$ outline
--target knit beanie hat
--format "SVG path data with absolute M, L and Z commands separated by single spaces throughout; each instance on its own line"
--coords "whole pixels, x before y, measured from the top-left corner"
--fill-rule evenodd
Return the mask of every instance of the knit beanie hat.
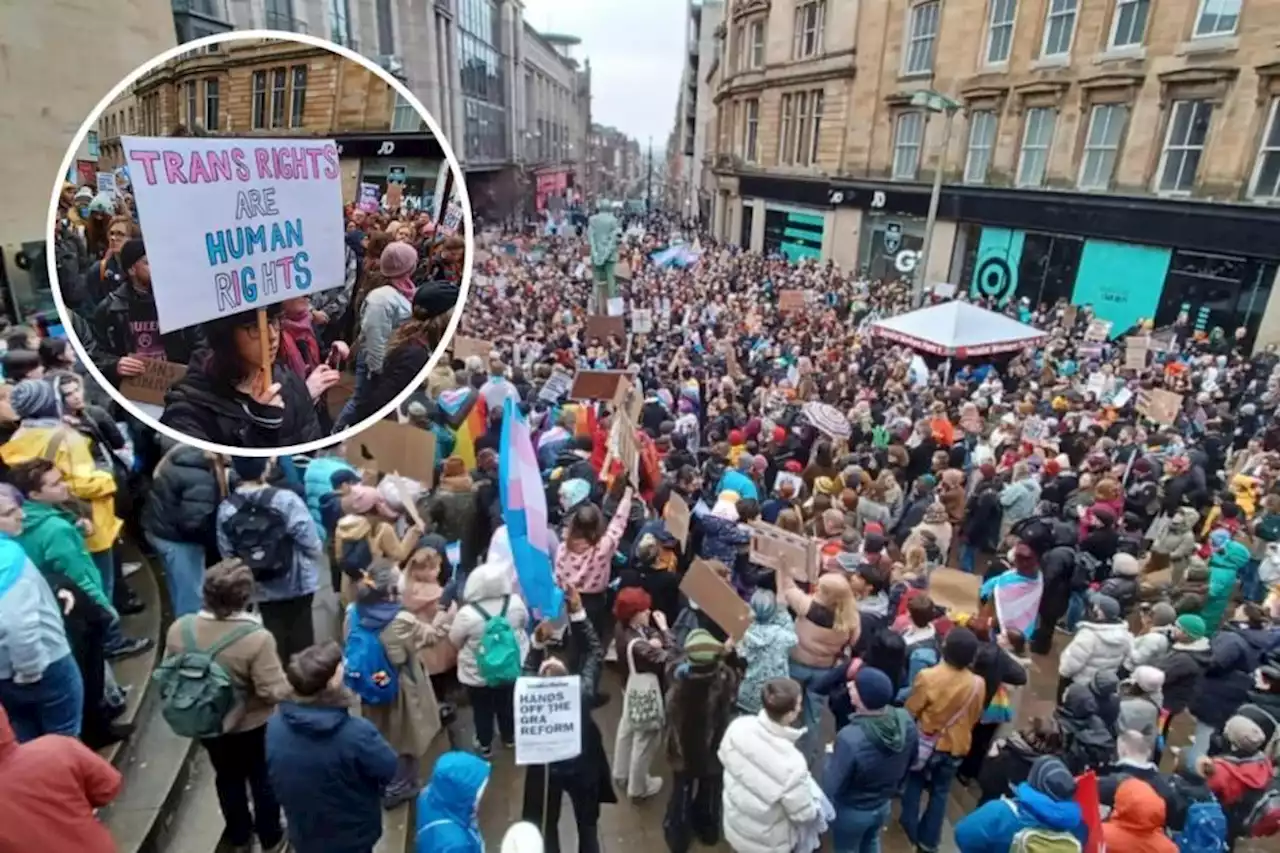
M 1115 575 L 1127 577 L 1136 577 L 1140 572 L 1140 566 L 1137 558 L 1130 554 L 1123 552 L 1117 552 L 1112 559 L 1112 571 Z
M 1118 601 L 1109 595 L 1097 594 L 1092 597 L 1091 601 L 1093 605 L 1102 615 L 1107 621 L 1113 621 L 1119 618 L 1121 613 L 1121 607 Z
M 716 662 L 723 652 L 724 648 L 722 643 L 714 638 L 707 630 L 699 628 L 691 631 L 686 638 L 684 645 L 684 652 L 689 662 L 695 665 L 704 665 Z
M 1148 665 L 1142 665 L 1135 668 L 1129 680 L 1136 685 L 1144 694 L 1153 694 L 1162 689 L 1165 679 L 1165 674 L 1161 669 Z
M 587 481 L 579 478 L 575 478 L 566 481 L 559 487 L 559 493 L 563 506 L 574 507 L 588 499 L 591 487 Z
M 1216 529 L 1209 534 L 1209 542 L 1212 549 L 1216 551 L 1223 549 L 1232 536 L 1226 529 Z
M 1074 798 L 1076 790 L 1076 782 L 1070 771 L 1060 758 L 1047 754 L 1036 759 L 1031 768 L 1027 781 L 1032 788 L 1060 802 L 1070 801 Z
M 1157 627 L 1166 627 L 1174 624 L 1177 617 L 1177 612 L 1171 603 L 1162 601 L 1156 603 L 1152 606 L 1150 611 L 1153 625 Z
M 10 395 L 10 405 L 20 419 L 39 418 L 56 418 L 60 415 L 59 408 L 58 394 L 50 382 L 40 379 L 24 379 L 15 385 Z
M 413 310 L 415 315 L 424 319 L 430 319 L 447 313 L 455 307 L 459 296 L 459 288 L 451 282 L 434 281 L 425 283 L 415 290 L 413 302 Z
M 1200 616 L 1193 614 L 1184 614 L 1176 619 L 1175 625 L 1193 640 L 1203 639 L 1207 634 L 1207 629 L 1204 621 Z
M 873 667 L 862 666 L 858 671 L 853 680 L 855 688 L 862 706 L 865 710 L 872 711 L 880 710 L 887 706 L 892 701 L 894 694 L 893 685 L 887 674 L 880 670 Z
M 119 253 L 119 260 L 121 269 L 128 273 L 137 261 L 146 256 L 146 251 L 144 241 L 138 237 L 127 241 L 122 247 Z
M 1266 736 L 1262 729 L 1252 720 L 1244 716 L 1237 714 L 1227 721 L 1224 728 L 1224 735 L 1229 744 L 1236 750 L 1243 753 L 1253 753 L 1259 751 L 1266 742 Z
M 380 271 L 387 278 L 393 280 L 406 278 L 414 271 L 418 262 L 418 255 L 413 246 L 402 242 L 394 242 L 387 245 L 380 257 Z

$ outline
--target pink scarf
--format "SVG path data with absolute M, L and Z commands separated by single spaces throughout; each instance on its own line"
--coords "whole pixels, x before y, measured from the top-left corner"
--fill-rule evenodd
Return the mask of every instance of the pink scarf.
M 400 279 L 389 280 L 389 284 L 405 297 L 405 298 L 412 306 L 416 287 L 410 277 L 405 277 Z
M 300 377 L 305 380 L 313 366 L 318 365 L 320 360 L 319 347 L 312 324 L 309 309 L 305 309 L 295 314 L 285 313 L 281 315 L 281 349 L 288 367 Z

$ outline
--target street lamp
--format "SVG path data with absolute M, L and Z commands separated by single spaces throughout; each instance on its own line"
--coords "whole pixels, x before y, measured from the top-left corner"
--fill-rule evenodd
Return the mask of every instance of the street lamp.
M 963 105 L 959 102 L 934 90 L 919 90 L 912 94 L 910 105 L 926 112 L 925 132 L 926 138 L 930 118 L 935 113 L 945 113 L 944 133 L 935 168 L 922 248 L 917 259 L 912 295 L 912 307 L 919 307 L 923 301 L 927 266 L 940 198 L 943 175 L 945 168 L 954 115 Z

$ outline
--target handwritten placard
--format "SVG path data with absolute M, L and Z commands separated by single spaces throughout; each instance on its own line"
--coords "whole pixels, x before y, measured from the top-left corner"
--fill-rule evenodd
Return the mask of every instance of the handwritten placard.
M 712 562 L 696 559 L 680 583 L 680 591 L 700 608 L 714 622 L 736 641 L 740 641 L 753 620 L 751 608 L 737 593 L 731 585 L 716 571 Z
M 591 315 L 586 319 L 586 336 L 588 340 L 597 339 L 605 341 L 611 337 L 621 339 L 626 336 L 625 320 L 623 316 Z
M 631 317 L 631 325 L 633 334 L 648 334 L 652 332 L 653 328 L 653 319 L 651 309 L 633 309 Z
M 403 188 L 401 184 L 395 183 L 388 184 L 386 195 L 388 209 L 394 209 L 399 208 L 403 202 Z
M 603 400 L 614 401 L 621 383 L 630 383 L 629 377 L 626 371 L 594 371 L 584 370 L 578 372 L 569 391 L 569 398 L 575 400 Z
M 141 375 L 124 379 L 120 386 L 120 391 L 127 399 L 152 405 L 163 406 L 167 391 L 187 374 L 187 366 L 161 360 L 143 359 L 145 367 Z
M 981 576 L 969 574 L 955 569 L 945 568 L 937 568 L 929 576 L 929 595 L 934 602 L 952 612 L 974 614 L 979 613 L 979 594 L 982 582 Z
M 1182 408 L 1183 397 L 1179 394 L 1162 389 L 1140 389 L 1137 394 L 1135 408 L 1140 414 L 1157 423 L 1168 425 L 1173 424 Z
M 1086 330 L 1084 337 L 1085 341 L 1102 342 L 1108 340 L 1113 324 L 1109 321 L 1098 319 L 1094 319 L 1090 323 Z
M 346 268 L 341 180 L 336 143 L 326 139 L 170 138 L 124 136 L 121 140 L 133 183 L 140 223 L 147 237 L 147 252 L 160 330 L 164 333 L 343 285 Z
M 793 289 L 779 291 L 779 297 L 778 308 L 780 312 L 797 311 L 803 311 L 806 307 L 806 298 L 805 291 Z
M 1134 370 L 1144 370 L 1147 364 L 1147 358 L 1150 347 L 1150 339 L 1144 336 L 1131 336 L 1126 339 L 1125 363 L 1124 368 Z

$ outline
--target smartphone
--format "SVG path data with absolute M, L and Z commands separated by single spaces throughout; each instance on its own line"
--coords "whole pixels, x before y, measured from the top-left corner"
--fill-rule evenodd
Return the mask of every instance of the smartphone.
M 336 348 L 331 350 L 327 360 L 328 365 L 334 369 L 338 369 L 342 361 L 342 355 Z

